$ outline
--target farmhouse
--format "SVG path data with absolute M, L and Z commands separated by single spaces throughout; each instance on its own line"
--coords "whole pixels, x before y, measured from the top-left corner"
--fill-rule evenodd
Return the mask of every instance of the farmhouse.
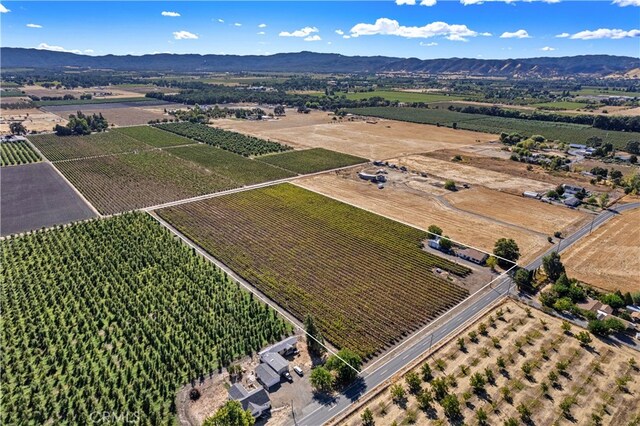
M 608 305 L 604 304 L 601 302 L 595 299 L 588 298 L 586 302 L 578 303 L 575 305 L 581 309 L 587 310 L 595 313 L 599 316 L 605 316 L 613 314 L 613 309 Z
M 575 186 L 567 184 L 562 184 L 562 188 L 563 188 L 565 194 L 575 194 L 583 191 L 586 190 L 582 187 Z
M 280 383 L 280 375 L 278 374 L 271 368 L 266 364 L 262 363 L 256 367 L 255 372 L 257 379 L 267 390 L 274 386 Z
M 266 364 L 278 374 L 281 375 L 288 373 L 288 361 L 282 357 L 279 353 L 275 352 L 266 352 L 260 356 L 261 362 Z
M 457 250 L 456 253 L 457 256 L 463 259 L 470 261 L 479 265 L 483 265 L 486 261 L 488 259 L 489 255 L 478 250 L 470 248 L 464 248 L 466 249 Z
M 229 399 L 238 401 L 241 403 L 243 410 L 249 410 L 254 418 L 257 418 L 261 416 L 271 408 L 270 400 L 268 394 L 264 388 L 260 388 L 253 390 L 250 393 L 242 384 L 239 383 L 232 385 L 228 392 Z

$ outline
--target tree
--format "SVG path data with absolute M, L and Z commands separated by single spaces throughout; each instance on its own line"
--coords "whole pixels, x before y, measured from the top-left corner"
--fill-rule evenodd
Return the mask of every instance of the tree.
M 532 277 L 531 272 L 523 268 L 519 268 L 514 275 L 514 281 L 519 291 L 527 290 L 531 288 Z
M 520 255 L 519 249 L 516 243 L 513 239 L 501 238 L 495 243 L 494 250 L 494 254 L 498 259 L 498 264 L 504 268 L 508 268 L 512 266 L 511 262 L 515 263 L 519 259 Z
M 495 268 L 497 264 L 497 259 L 493 256 L 489 256 L 487 260 L 486 261 L 486 265 L 493 271 L 495 271 Z
M 592 339 L 588 331 L 581 331 L 575 335 L 576 339 L 580 342 L 581 346 L 588 346 L 592 341 Z
M 320 365 L 311 371 L 310 378 L 310 382 L 313 387 L 317 390 L 321 392 L 328 392 L 332 390 L 334 380 L 333 376 L 330 371 Z
M 619 295 L 615 293 L 609 293 L 601 296 L 600 299 L 601 302 L 610 306 L 615 309 L 619 309 L 625 306 L 625 303 L 624 298 Z
M 451 249 L 453 245 L 452 241 L 450 240 L 448 236 L 445 236 L 441 238 L 440 237 L 439 244 L 442 250 L 447 251 L 451 250 Z
M 486 383 L 486 379 L 485 378 L 481 373 L 477 372 L 470 377 L 470 384 L 473 389 L 474 392 L 477 393 L 484 391 Z
M 529 407 L 528 407 L 524 404 L 522 403 L 517 406 L 517 410 L 520 415 L 521 420 L 526 423 L 530 420 L 532 413 Z
M 434 396 L 436 400 L 442 400 L 448 393 L 448 385 L 444 378 L 440 377 L 431 380 L 431 385 Z
M 277 116 L 281 116 L 285 115 L 285 110 L 284 106 L 280 105 L 277 105 L 274 109 L 274 114 Z
M 372 411 L 367 407 L 362 414 L 361 417 L 362 422 L 362 426 L 373 426 L 376 424 L 375 423 Z
M 413 372 L 409 372 L 406 376 L 406 380 L 409 390 L 409 392 L 415 395 L 416 394 L 420 393 L 421 389 L 421 384 L 422 382 L 419 375 L 417 373 Z
M 318 356 L 325 352 L 325 348 L 322 343 L 323 339 L 315 324 L 312 316 L 306 314 L 305 318 L 304 323 L 305 330 L 307 334 L 307 346 L 309 351 L 314 355 Z
M 430 235 L 430 236 L 437 235 L 441 236 L 443 232 L 443 230 L 439 227 L 436 225 L 431 225 L 428 227 L 428 231 Z
M 629 152 L 631 154 L 640 154 L 640 141 L 628 141 L 625 147 L 625 151 Z
M 457 396 L 453 394 L 449 394 L 444 397 L 441 402 L 445 415 L 450 419 L 455 419 L 459 417 L 461 413 L 460 410 L 460 404 Z
M 452 180 L 446 180 L 444 186 L 444 188 L 451 191 L 455 191 L 457 189 L 456 186 L 455 182 Z
M 14 135 L 22 135 L 27 133 L 27 129 L 25 127 L 22 122 L 11 122 L 9 126 L 10 130 L 10 132 Z
M 549 280 L 553 282 L 557 281 L 560 276 L 565 272 L 565 268 L 561 261 L 560 254 L 553 252 L 543 258 L 542 262 L 544 271 Z
M 424 410 L 428 410 L 430 408 L 433 401 L 433 397 L 431 391 L 427 389 L 425 389 L 419 394 L 418 394 L 416 398 L 419 405 L 420 409 Z
M 347 349 L 343 349 L 338 352 L 337 356 L 333 355 L 326 361 L 326 366 L 329 370 L 336 371 L 336 380 L 341 384 L 346 384 L 354 380 L 357 376 L 362 363 L 361 357 L 353 351 Z
M 392 397 L 392 401 L 396 404 L 401 405 L 399 404 L 405 403 L 404 402 L 406 398 L 406 393 L 404 387 L 400 384 L 399 383 L 394 385 L 390 387 L 390 393 Z
M 234 400 L 230 400 L 225 403 L 215 414 L 204 421 L 203 426 L 252 426 L 255 424 L 255 420 L 249 410 L 243 410 L 240 402 Z
M 488 416 L 486 412 L 481 408 L 479 408 L 476 412 L 476 418 L 480 426 L 484 426 L 488 424 Z
M 428 363 L 424 363 L 421 369 L 423 381 L 428 382 L 430 382 L 433 378 L 433 376 L 431 368 Z
M 598 198 L 598 203 L 601 208 L 604 209 L 606 208 L 609 202 L 609 195 L 606 193 L 602 193 Z

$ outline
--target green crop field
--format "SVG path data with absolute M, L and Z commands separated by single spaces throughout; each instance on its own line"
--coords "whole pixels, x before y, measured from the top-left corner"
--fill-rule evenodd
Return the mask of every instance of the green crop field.
M 19 90 L 7 89 L 9 90 L 0 90 L 0 98 L 21 97 L 27 96 Z
M 85 136 L 58 136 L 54 134 L 32 135 L 28 136 L 29 140 L 51 161 L 56 161 L 74 159 L 104 155 L 137 151 L 149 149 L 152 147 L 145 143 L 116 131 L 109 131 L 107 132 L 93 134 Z
M 38 101 L 33 102 L 40 107 L 52 106 L 73 105 L 82 105 L 89 104 L 87 105 L 100 104 L 114 103 L 129 102 L 145 102 L 154 101 L 154 99 L 145 97 L 131 97 L 129 98 L 111 98 L 89 99 L 80 99 L 60 100 Z
M 640 140 L 640 133 L 630 132 L 608 131 L 591 127 L 586 125 L 499 117 L 476 114 L 468 114 L 441 109 L 382 107 L 350 108 L 350 113 L 424 124 L 439 124 L 450 128 L 456 122 L 457 128 L 462 129 L 497 134 L 504 132 L 508 133 L 517 132 L 526 136 L 541 135 L 551 140 L 557 140 L 568 143 L 583 143 L 589 138 L 595 136 L 602 138 L 606 142 L 610 142 L 618 149 L 622 149 L 629 140 Z
M 587 106 L 587 103 L 574 102 L 568 101 L 560 101 L 556 102 L 552 102 L 538 103 L 532 104 L 529 106 L 544 108 L 556 109 L 561 110 L 575 110 L 583 108 Z
M 439 93 L 427 93 L 411 92 L 387 90 L 375 90 L 377 91 L 349 93 L 346 94 L 347 99 L 354 100 L 367 99 L 373 97 L 381 97 L 390 101 L 396 101 L 410 103 L 419 102 L 423 102 L 427 103 L 432 102 L 462 100 L 464 96 L 451 95 Z
M 182 145 L 192 144 L 196 141 L 169 132 L 163 131 L 153 127 L 147 126 L 138 126 L 134 127 L 127 127 L 115 129 L 112 130 L 145 143 L 151 146 L 161 148 Z
M 447 310 L 467 296 L 467 291 L 436 274 L 433 269 L 438 267 L 463 276 L 470 273 L 469 269 L 422 250 L 419 245 L 427 237 L 426 233 L 391 220 L 290 184 L 283 184 L 237 193 L 158 210 L 159 215 L 301 320 L 309 313 L 313 316 L 324 337 L 334 345 L 352 349 L 364 356 L 372 356 Z
M 285 151 L 290 150 L 293 148 L 279 143 L 220 129 L 214 128 L 201 124 L 197 124 L 186 122 L 176 123 L 160 124 L 156 126 L 161 129 L 191 138 L 244 156 L 252 156 Z
M 110 413 L 128 417 L 126 423 L 176 425 L 174 398 L 178 389 L 192 380 L 208 376 L 237 358 L 256 352 L 263 346 L 291 333 L 292 329 L 276 313 L 244 291 L 211 263 L 196 255 L 147 214 L 132 213 L 0 241 L 2 272 L 0 305 L 2 314 L 0 331 L 2 348 L 2 399 L 2 424 L 95 424 L 93 413 Z
M 640 92 L 628 92 L 619 90 L 615 90 L 599 88 L 591 87 L 593 88 L 585 87 L 580 90 L 571 92 L 572 95 L 595 96 L 621 96 L 636 97 L 640 97 Z
M 31 163 L 40 161 L 41 159 L 35 150 L 25 141 L 19 141 L 17 142 L 4 142 L 0 143 L 0 150 L 1 166 L 16 165 Z
M 230 179 L 240 186 L 281 179 L 294 176 L 295 174 L 282 169 L 247 158 L 237 154 L 207 145 L 202 145 L 173 148 L 166 151 L 172 154 L 186 160 L 194 162 L 212 172 Z
M 299 150 L 269 155 L 257 158 L 260 161 L 292 171 L 298 174 L 306 174 L 348 166 L 367 162 L 367 159 L 320 148 L 312 148 L 314 149 Z

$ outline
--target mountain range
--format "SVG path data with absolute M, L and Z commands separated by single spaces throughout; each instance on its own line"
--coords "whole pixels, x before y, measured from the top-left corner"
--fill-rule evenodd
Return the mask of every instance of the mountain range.
M 284 72 L 359 73 L 404 72 L 434 74 L 463 74 L 477 76 L 520 77 L 557 77 L 581 75 L 601 76 L 624 73 L 635 68 L 640 68 L 640 58 L 605 55 L 587 55 L 567 57 L 546 57 L 515 59 L 489 59 L 455 58 L 431 59 L 403 58 L 380 56 L 346 56 L 341 54 L 308 52 L 282 53 L 265 56 L 250 55 L 151 54 L 138 56 L 124 55 L 91 56 L 72 53 L 35 49 L 3 47 L 0 51 L 0 64 L 3 69 L 18 68 L 54 69 L 71 68 L 131 71 L 192 72 Z

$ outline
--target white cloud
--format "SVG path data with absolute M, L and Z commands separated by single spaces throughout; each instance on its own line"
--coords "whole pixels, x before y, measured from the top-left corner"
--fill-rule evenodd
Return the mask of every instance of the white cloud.
M 180 13 L 169 11 L 164 11 L 160 13 L 162 16 L 171 17 L 179 17 L 181 16 Z
M 416 0 L 395 0 L 395 3 L 398 5 L 414 5 L 416 4 Z
M 538 50 L 545 51 L 554 51 L 558 49 L 552 47 L 546 46 L 541 48 Z
M 613 0 L 612 4 L 616 4 L 621 7 L 632 6 L 640 6 L 640 0 Z
M 315 35 L 311 35 L 304 38 L 303 40 L 306 41 L 320 41 L 322 40 L 320 36 L 316 34 Z
M 344 31 L 340 29 L 336 29 L 338 30 L 335 30 L 335 33 L 339 35 L 344 35 Z
M 30 23 L 25 25 L 27 26 L 25 27 L 34 28 L 43 28 L 42 25 Z
M 84 50 L 84 52 L 85 53 L 89 54 L 94 53 L 94 50 L 92 49 L 88 49 Z
M 219 18 L 216 20 L 220 23 L 224 23 L 225 21 L 223 19 Z
M 419 45 L 422 46 L 429 47 L 436 46 L 439 44 L 435 42 L 423 43 L 425 42 L 420 42 Z
M 306 37 L 313 33 L 315 33 L 319 32 L 318 28 L 314 27 L 310 27 L 308 26 L 292 32 L 289 32 L 283 31 L 279 33 L 279 36 L 286 37 Z
M 343 37 L 342 35 L 343 39 L 349 39 L 352 37 L 349 35 L 343 35 Z
M 640 29 L 635 29 L 626 31 L 619 29 L 607 29 L 601 28 L 593 31 L 587 30 L 579 32 L 570 36 L 571 39 L 591 40 L 596 39 L 620 39 L 627 38 L 640 37 Z
M 263 31 L 259 31 L 261 32 L 257 32 L 257 35 L 263 35 L 267 34 Z
M 326 45 L 330 45 L 333 43 L 330 41 L 326 43 L 328 44 Z
M 527 38 L 531 38 L 527 31 L 523 29 L 521 29 L 514 32 L 505 32 L 499 37 L 502 38 L 516 38 L 520 39 Z
M 53 45 L 49 45 L 46 43 L 41 43 L 35 48 L 38 49 L 43 50 L 47 50 L 59 52 L 63 52 L 79 54 L 81 53 L 81 51 L 76 49 L 72 50 L 65 49 L 64 47 Z
M 437 36 L 441 36 L 453 41 L 467 41 L 467 37 L 476 37 L 478 33 L 470 29 L 465 25 L 451 25 L 441 21 L 431 23 L 421 27 L 400 25 L 398 21 L 387 18 L 378 18 L 374 24 L 369 24 L 361 23 L 354 26 L 350 31 L 352 37 L 371 35 L 392 35 L 407 38 L 428 38 Z
M 11 11 L 4 6 L 5 5 L 0 4 L 0 13 L 7 13 Z
M 438 2 L 435 0 L 421 0 L 420 5 L 421 6 L 426 6 L 428 7 L 433 6 Z
M 535 2 L 540 2 L 547 3 L 551 4 L 560 2 L 560 0 L 460 0 L 460 3 L 464 5 L 479 5 L 490 2 L 500 2 L 508 4 L 514 4 L 518 2 L 524 2 L 528 3 Z
M 173 32 L 174 39 L 178 40 L 189 39 L 197 39 L 200 37 L 199 36 L 190 32 L 182 30 L 182 31 Z
M 263 24 L 259 24 L 258 27 L 261 28 L 266 28 L 267 26 L 267 24 L 261 23 Z
M 557 38 L 566 38 L 570 37 L 570 34 L 565 32 L 562 33 L 555 36 Z
M 242 25 L 241 23 L 237 23 L 237 22 L 233 24 L 235 27 L 241 27 Z
M 488 32 L 484 32 L 479 34 L 482 36 L 488 37 L 492 36 L 492 33 Z

